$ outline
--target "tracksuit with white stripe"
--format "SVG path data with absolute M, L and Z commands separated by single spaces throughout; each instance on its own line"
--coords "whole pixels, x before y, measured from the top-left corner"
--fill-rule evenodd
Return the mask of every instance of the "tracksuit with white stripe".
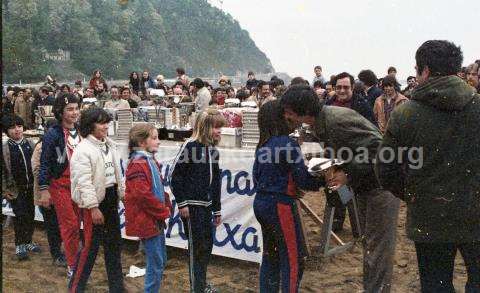
M 188 141 L 184 147 L 183 151 L 179 154 L 171 180 L 171 188 L 179 209 L 188 206 L 190 217 L 189 219 L 182 219 L 187 236 L 191 236 L 189 243 L 189 249 L 193 251 L 193 276 L 190 276 L 195 292 L 204 292 L 206 284 L 206 272 L 213 246 L 213 216 L 220 216 L 221 206 L 220 198 L 221 190 L 220 171 L 218 163 L 219 157 L 218 151 L 212 146 L 206 146 L 197 141 Z
M 253 177 L 257 191 L 253 206 L 255 215 L 262 228 L 263 246 L 263 255 L 260 273 L 260 292 L 279 292 L 280 287 L 283 292 L 298 292 L 299 287 L 303 272 L 303 265 L 306 255 L 303 235 L 301 231 L 300 221 L 295 200 L 297 196 L 297 187 L 306 190 L 317 190 L 324 185 L 324 181 L 310 175 L 304 163 L 300 147 L 296 141 L 286 136 L 273 136 L 261 147 L 256 151 L 253 172 Z

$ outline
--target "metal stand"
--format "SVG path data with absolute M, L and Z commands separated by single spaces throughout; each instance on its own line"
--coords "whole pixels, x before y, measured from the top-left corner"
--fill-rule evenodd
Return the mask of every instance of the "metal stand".
M 358 213 L 358 209 L 355 197 L 347 203 L 347 209 L 351 225 L 352 233 L 354 237 L 352 241 L 345 243 L 332 231 L 332 227 L 335 208 L 331 206 L 326 203 L 324 215 L 324 224 L 322 227 L 320 245 L 320 250 L 324 256 L 328 256 L 344 252 L 353 246 L 357 239 L 361 237 L 362 234 L 360 226 L 360 222 Z M 339 246 L 330 249 L 330 238 L 333 234 L 339 244 Z

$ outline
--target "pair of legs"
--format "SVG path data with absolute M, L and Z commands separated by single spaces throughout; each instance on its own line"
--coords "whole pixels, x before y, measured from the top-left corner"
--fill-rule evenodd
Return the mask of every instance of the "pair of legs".
M 363 277 L 364 289 L 367 293 L 390 292 L 393 272 L 393 262 L 395 254 L 396 236 L 400 200 L 392 195 L 389 191 L 379 189 L 375 189 L 364 193 L 358 194 L 357 199 L 361 229 L 364 233 L 363 242 Z
M 260 292 L 278 292 L 280 288 L 285 292 L 298 292 L 299 286 L 303 274 L 305 253 L 304 248 L 304 241 L 299 218 L 293 199 L 286 201 L 277 201 L 276 195 L 267 195 L 257 194 L 254 203 L 254 213 L 262 228 L 263 248 L 263 254 L 260 272 Z
M 455 258 L 458 250 L 462 255 L 467 271 L 468 278 L 465 287 L 465 293 L 476 293 L 480 292 L 480 242 L 462 243 L 425 243 L 415 242 L 422 292 L 425 293 L 454 293 L 455 290 L 452 282 Z
M 13 222 L 15 237 L 15 246 L 26 245 L 32 242 L 32 238 L 34 230 L 34 223 L 35 209 L 33 195 L 33 188 L 27 188 L 19 192 L 16 198 L 10 201 L 11 206 L 14 213 Z
M 144 245 L 146 260 L 146 273 L 144 283 L 144 291 L 147 293 L 156 293 L 160 292 L 160 288 L 163 275 L 164 268 L 166 264 L 167 258 L 165 240 L 165 234 L 162 228 L 161 234 L 147 239 L 143 239 L 142 241 Z
M 193 268 L 189 267 L 191 272 L 190 281 L 195 293 L 201 293 L 205 292 L 207 267 L 211 256 L 213 245 L 213 234 L 212 213 L 209 207 L 196 206 L 188 205 L 190 218 L 186 219 L 182 219 L 185 232 L 189 240 L 189 245 L 190 263 L 193 263 Z
M 51 255 L 54 260 L 63 259 L 64 256 L 61 250 L 61 246 L 62 242 L 56 212 L 53 206 L 49 208 L 39 207 L 43 217 L 43 221 L 46 233 Z
M 118 196 L 116 191 L 116 187 L 106 188 L 105 199 L 100 203 L 99 208 L 104 217 L 104 225 L 93 225 L 90 209 L 80 209 L 80 217 L 83 222 L 84 239 L 75 264 L 73 276 L 69 284 L 69 292 L 84 292 L 88 279 L 93 268 L 100 245 L 103 243 L 105 263 L 108 278 L 109 292 L 123 292 L 123 278 L 121 262 L 121 242 L 120 221 L 118 211 Z

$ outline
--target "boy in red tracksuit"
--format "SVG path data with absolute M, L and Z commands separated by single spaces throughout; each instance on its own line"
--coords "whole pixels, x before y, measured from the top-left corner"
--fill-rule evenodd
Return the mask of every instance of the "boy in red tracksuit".
M 63 94 L 56 99 L 53 107 L 53 111 L 58 122 L 58 124 L 50 128 L 43 138 L 42 151 L 40 159 L 39 182 L 40 196 L 41 194 L 40 203 L 44 208 L 48 208 L 53 203 L 57 216 L 60 228 L 61 239 L 64 244 L 66 258 L 68 266 L 67 276 L 70 280 L 72 276 L 77 253 L 79 248 L 80 234 L 80 224 L 78 216 L 78 207 L 72 200 L 70 186 L 70 171 L 69 164 L 73 151 L 80 141 L 80 135 L 77 129 L 76 124 L 80 115 L 78 98 L 71 94 Z
M 154 157 L 154 153 L 158 150 L 159 143 L 157 131 L 153 125 L 144 123 L 134 126 L 130 131 L 130 140 L 129 144 L 130 152 L 130 160 L 127 167 L 126 176 L 125 210 L 126 226 L 126 234 L 129 236 L 135 236 L 140 238 L 144 244 L 147 264 L 146 268 L 145 285 L 145 292 L 159 293 L 164 268 L 166 264 L 166 251 L 164 230 L 165 226 L 165 221 L 170 215 L 172 207 L 168 194 L 165 192 L 160 173 L 161 167 Z

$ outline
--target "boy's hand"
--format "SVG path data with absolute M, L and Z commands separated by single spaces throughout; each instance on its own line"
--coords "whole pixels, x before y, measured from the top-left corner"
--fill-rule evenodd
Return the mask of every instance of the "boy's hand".
M 214 226 L 217 227 L 221 224 L 221 216 L 215 216 L 214 219 Z
M 185 219 L 189 218 L 189 210 L 188 206 L 186 206 L 184 207 L 179 209 L 179 211 L 181 218 L 185 218 Z
M 104 217 L 102 213 L 99 209 L 100 208 L 96 207 L 91 209 L 90 210 L 93 224 L 98 225 L 103 225 L 104 223 Z
M 51 196 L 48 190 L 42 190 L 40 193 L 40 198 L 39 203 L 42 207 L 47 208 L 49 208 L 51 204 L 50 197 L 51 199 Z

